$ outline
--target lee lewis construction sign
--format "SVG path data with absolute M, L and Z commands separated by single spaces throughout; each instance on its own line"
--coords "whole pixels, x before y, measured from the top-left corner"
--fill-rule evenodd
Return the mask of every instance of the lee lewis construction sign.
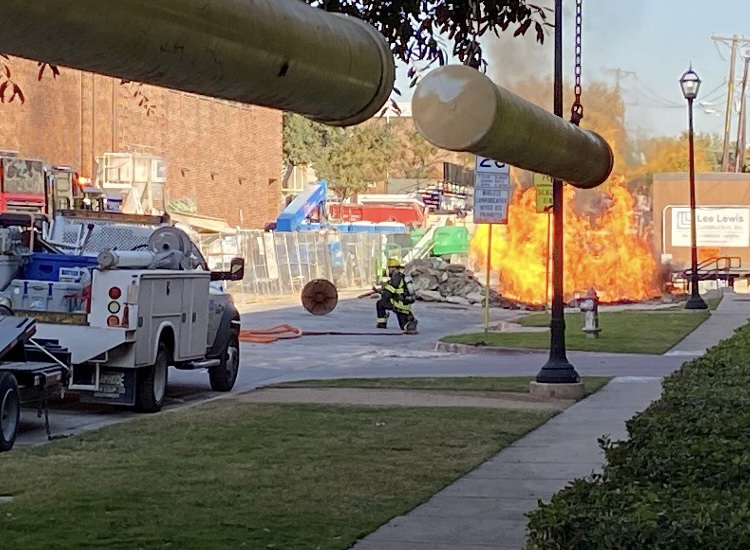
M 474 196 L 474 206 L 473 215 L 475 224 L 507 224 L 508 206 L 510 195 L 509 166 L 480 156 L 476 157 Z
M 697 247 L 728 247 L 741 248 L 750 246 L 750 208 L 744 207 L 718 207 L 712 208 L 705 207 L 696 209 L 696 221 Z M 673 207 L 671 212 L 672 230 L 671 240 L 673 247 L 691 247 L 691 224 L 690 209 L 686 207 Z

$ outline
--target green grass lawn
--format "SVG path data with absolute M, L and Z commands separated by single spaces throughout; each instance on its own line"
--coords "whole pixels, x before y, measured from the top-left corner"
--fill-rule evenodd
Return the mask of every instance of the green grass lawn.
M 710 311 L 715 311 L 718 306 L 720 303 L 723 297 L 722 295 L 718 295 L 710 298 L 708 298 L 705 300 L 708 306 Z
M 584 313 L 566 313 L 566 338 L 567 348 L 571 350 L 647 354 L 662 354 L 669 350 L 697 327 L 710 316 L 709 311 L 655 311 L 604 312 L 599 314 L 599 325 L 603 329 L 599 339 L 590 339 L 583 333 Z M 441 341 L 468 345 L 544 349 L 549 347 L 549 332 L 523 333 L 506 333 L 492 332 L 488 334 L 475 333 L 447 336 Z M 520 318 L 517 323 L 527 327 L 539 327 L 548 326 L 550 317 L 548 313 L 539 313 Z
M 402 515 L 550 417 L 548 413 L 456 408 L 389 408 L 299 405 L 260 405 L 225 401 L 138 419 L 32 449 L 0 455 L 0 495 L 15 495 L 13 503 L 0 505 L 0 547 L 4 550 L 119 550 L 158 549 L 201 550 L 214 549 L 343 550 L 396 515 Z
M 530 383 L 535 377 L 418 377 L 413 378 L 392 378 L 317 380 L 308 380 L 278 384 L 272 387 L 325 387 L 334 388 L 349 387 L 353 388 L 435 390 L 484 391 L 496 391 L 528 393 Z M 597 376 L 583 378 L 587 395 L 597 391 L 612 379 L 611 377 Z

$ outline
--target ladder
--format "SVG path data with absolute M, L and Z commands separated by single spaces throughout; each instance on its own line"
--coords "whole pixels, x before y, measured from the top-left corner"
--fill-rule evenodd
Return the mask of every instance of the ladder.
M 404 264 L 407 264 L 412 261 L 425 258 L 429 256 L 432 250 L 434 245 L 433 241 L 435 232 L 438 228 L 446 226 L 448 220 L 446 216 L 441 216 L 436 225 L 432 226 L 423 236 L 412 249 L 408 252 L 404 258 Z

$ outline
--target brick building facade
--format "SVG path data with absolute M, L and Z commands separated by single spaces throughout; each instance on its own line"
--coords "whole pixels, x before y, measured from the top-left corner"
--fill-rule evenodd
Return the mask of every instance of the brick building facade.
M 254 106 L 248 106 L 145 85 L 140 88 L 153 109 L 149 117 L 133 93 L 139 89 L 112 78 L 61 67 L 61 77 L 53 79 L 50 72 L 37 81 L 37 63 L 15 58 L 10 61 L 11 79 L 21 86 L 26 96 L 25 105 L 17 101 L 0 105 L 0 149 L 18 151 L 20 156 L 41 159 L 51 163 L 76 166 L 82 175 L 94 177 L 94 159 L 104 152 L 137 151 L 164 156 L 167 164 L 166 200 L 189 199 L 196 207 L 199 214 L 223 218 L 232 226 L 259 227 L 276 218 L 281 204 L 282 134 L 281 112 Z

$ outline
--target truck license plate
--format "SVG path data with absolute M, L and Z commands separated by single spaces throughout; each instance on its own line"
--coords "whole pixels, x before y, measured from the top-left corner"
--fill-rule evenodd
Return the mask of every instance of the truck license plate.
M 120 385 L 100 384 L 98 390 L 95 394 L 109 394 L 107 395 L 116 394 L 124 394 L 125 390 L 124 386 Z
M 100 371 L 98 388 L 94 391 L 81 391 L 80 398 L 82 403 L 101 403 L 127 405 L 133 405 L 135 401 L 136 369 L 121 369 L 109 367 L 103 367 Z

